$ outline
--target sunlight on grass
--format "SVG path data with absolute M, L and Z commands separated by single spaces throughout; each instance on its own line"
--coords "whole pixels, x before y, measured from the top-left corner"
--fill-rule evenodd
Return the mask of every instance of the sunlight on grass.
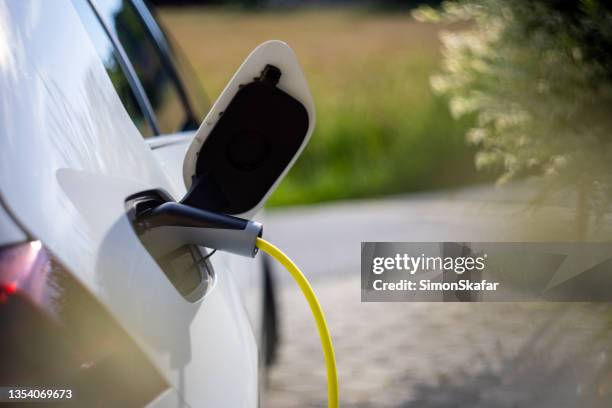
M 472 151 L 465 147 L 463 137 L 469 118 L 460 123 L 453 121 L 449 114 L 444 100 L 432 95 L 429 85 L 429 76 L 437 69 L 440 57 L 437 26 L 415 22 L 406 11 L 393 14 L 371 13 L 357 9 L 333 9 L 251 13 L 203 8 L 172 8 L 163 10 L 161 17 L 167 28 L 186 53 L 213 101 L 245 57 L 261 42 L 271 39 L 285 40 L 295 51 L 306 74 L 317 108 L 317 127 L 309 146 L 270 201 L 270 205 L 302 204 L 335 199 L 362 197 L 432 189 L 455 185 L 475 180 Z

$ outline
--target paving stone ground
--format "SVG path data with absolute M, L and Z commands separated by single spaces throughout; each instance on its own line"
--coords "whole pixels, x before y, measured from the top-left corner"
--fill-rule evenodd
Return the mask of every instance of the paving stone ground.
M 563 240 L 573 217 L 571 209 L 561 203 L 538 211 L 525 210 L 525 193 L 518 189 L 499 192 L 488 187 L 438 194 L 402 197 L 290 209 L 269 213 L 266 220 L 266 235 L 287 252 L 310 278 L 326 312 L 336 351 L 339 373 L 341 406 L 351 408 L 373 407 L 422 408 L 612 407 L 612 366 L 609 350 L 612 343 L 612 312 L 609 305 L 518 303 L 360 303 L 360 241 L 521 241 L 527 232 L 532 241 Z M 277 363 L 270 371 L 264 408 L 326 407 L 326 390 L 324 364 L 315 326 L 306 303 L 285 273 L 277 269 L 281 310 L 281 344 Z
M 520 303 L 474 304 L 452 303 L 360 303 L 359 279 L 345 277 L 341 279 L 322 279 L 313 283 L 327 314 L 335 346 L 339 372 L 341 407 L 360 407 L 449 408 L 453 407 L 500 408 L 531 407 L 583 407 L 576 389 L 590 385 L 576 376 L 581 369 L 592 374 L 594 365 L 608 364 L 608 348 L 612 341 L 609 331 L 611 311 L 607 305 L 575 305 Z M 265 407 L 326 407 L 326 391 L 324 363 L 315 327 L 306 304 L 296 289 L 286 286 L 281 289 L 281 303 L 285 313 L 282 322 L 282 343 L 277 363 L 270 372 Z M 600 403 L 611 404 L 610 398 Z M 612 406 L 591 404 L 595 407 Z

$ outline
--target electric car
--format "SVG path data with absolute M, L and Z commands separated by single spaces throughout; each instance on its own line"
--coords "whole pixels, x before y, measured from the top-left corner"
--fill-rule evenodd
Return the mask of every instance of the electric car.
M 286 46 L 278 42 L 264 45 L 242 69 L 212 108 L 179 50 L 170 41 L 143 0 L 24 0 L 0 2 L 0 328 L 0 381 L 2 402 L 44 401 L 77 406 L 250 407 L 258 406 L 262 367 L 271 360 L 276 342 L 276 315 L 272 279 L 261 258 L 241 257 L 186 241 L 166 253 L 153 253 L 141 238 L 137 218 L 162 203 L 188 198 L 195 208 L 261 219 L 261 206 L 298 155 L 307 139 L 301 136 L 298 143 L 272 150 L 259 128 L 225 141 L 228 137 L 214 126 L 244 86 L 235 81 L 252 79 L 250 69 L 259 70 L 277 57 L 284 97 L 291 93 L 312 109 L 305 83 Z M 227 152 L 217 152 L 205 138 L 216 139 Z M 256 128 L 266 111 L 251 120 Z M 238 114 L 236 123 L 249 122 Z

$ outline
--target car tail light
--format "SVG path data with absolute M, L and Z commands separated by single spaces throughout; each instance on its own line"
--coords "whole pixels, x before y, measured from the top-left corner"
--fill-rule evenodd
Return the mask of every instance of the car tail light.
M 71 402 L 77 406 L 142 406 L 160 394 L 168 385 L 130 337 L 116 322 L 104 307 L 49 252 L 38 240 L 21 244 L 0 247 L 0 386 L 71 389 L 73 396 Z

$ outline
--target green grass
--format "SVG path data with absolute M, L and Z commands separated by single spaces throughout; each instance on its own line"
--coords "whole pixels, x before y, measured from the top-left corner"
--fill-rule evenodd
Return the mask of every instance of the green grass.
M 329 9 L 287 12 L 268 12 L 248 13 L 218 9 L 194 8 L 163 9 L 162 20 L 190 58 L 198 74 L 213 100 L 249 52 L 260 43 L 269 39 L 280 39 L 289 43 L 297 53 L 310 85 L 317 109 L 317 127 L 308 147 L 268 203 L 273 206 L 312 203 L 329 200 L 373 196 L 433 189 L 459 185 L 481 179 L 474 171 L 472 151 L 465 146 L 463 135 L 470 121 L 456 122 L 450 117 L 445 100 L 431 94 L 428 77 L 438 68 L 440 53 L 437 35 L 440 27 L 416 22 L 405 12 L 392 14 L 368 13 L 358 9 Z

